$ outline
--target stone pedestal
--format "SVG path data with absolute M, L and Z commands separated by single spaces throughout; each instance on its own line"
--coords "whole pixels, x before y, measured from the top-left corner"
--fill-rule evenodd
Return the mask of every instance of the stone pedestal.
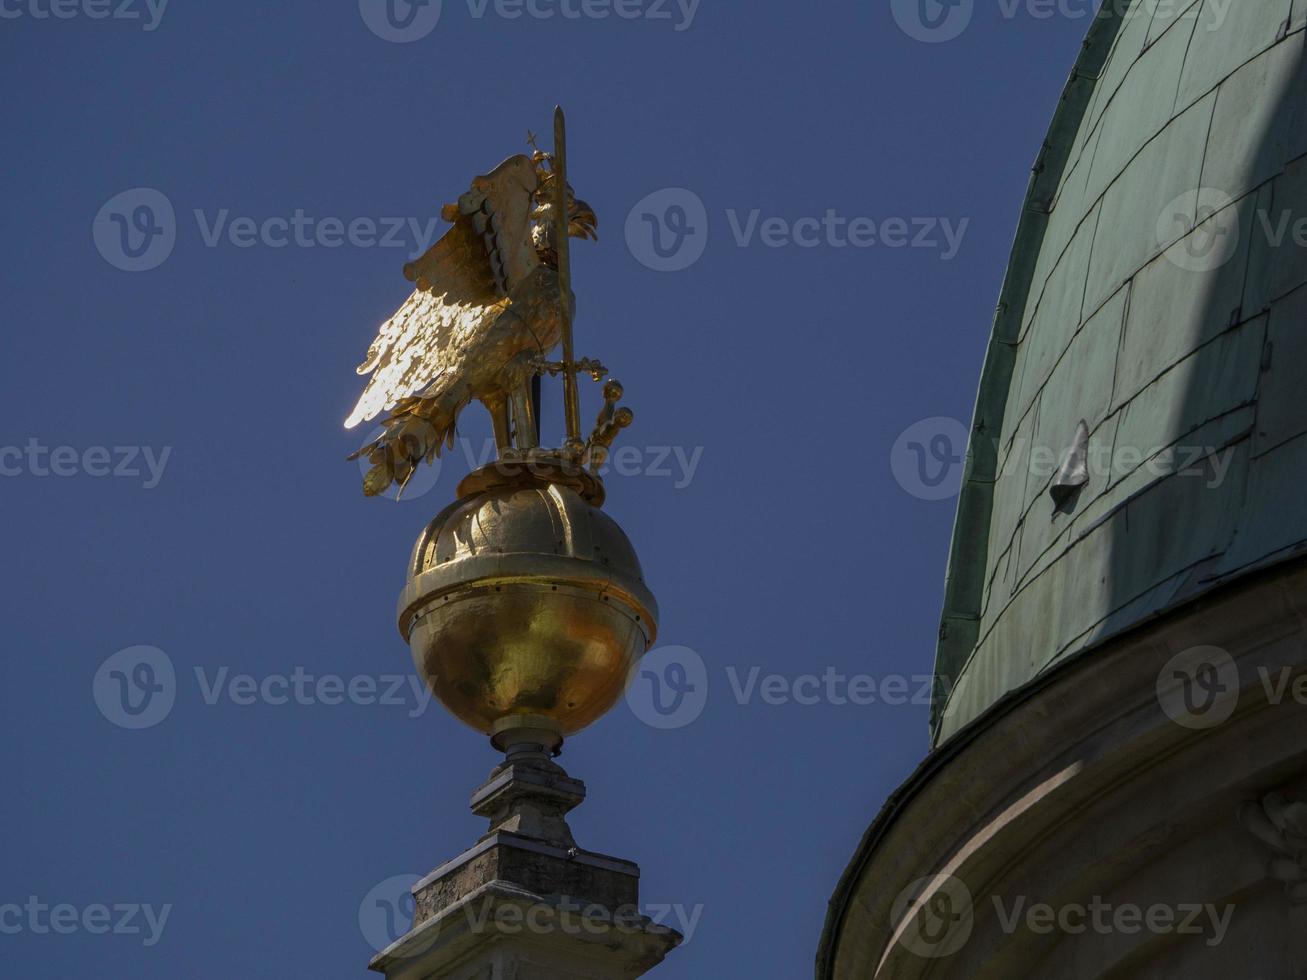
M 584 799 L 585 784 L 568 776 L 537 744 L 510 746 L 508 757 L 472 797 L 473 812 L 490 820 L 490 829 L 475 846 L 435 870 L 414 886 L 415 909 L 413 929 L 373 959 L 369 967 L 391 980 L 631 980 L 654 967 L 683 939 L 676 931 L 652 922 L 639 911 L 639 868 L 633 863 L 577 848 L 564 816 Z

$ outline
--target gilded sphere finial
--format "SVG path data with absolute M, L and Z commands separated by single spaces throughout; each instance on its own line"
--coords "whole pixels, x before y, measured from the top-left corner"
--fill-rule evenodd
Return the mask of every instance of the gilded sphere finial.
M 598 508 L 603 493 L 596 477 L 525 464 L 507 470 L 501 461 L 472 474 L 460 485 L 460 499 L 443 510 L 418 537 L 399 607 L 399 628 L 434 696 L 460 720 L 486 734 L 503 750 L 518 742 L 535 742 L 556 750 L 564 737 L 589 726 L 621 698 L 628 673 L 656 637 L 657 605 L 643 578 L 636 552 L 617 523 Z

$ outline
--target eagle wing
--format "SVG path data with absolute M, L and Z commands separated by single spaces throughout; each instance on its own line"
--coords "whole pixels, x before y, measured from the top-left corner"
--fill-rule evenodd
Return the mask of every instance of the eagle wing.
M 402 307 L 382 325 L 357 373 L 372 375 L 344 426 L 352 428 L 457 372 L 462 358 L 481 329 L 494 321 L 506 308 L 512 289 L 530 275 L 539 263 L 530 237 L 530 216 L 538 179 L 531 159 L 521 154 L 509 158 L 488 174 L 475 178 L 469 191 L 460 197 L 453 226 L 421 257 L 405 266 L 404 273 L 417 287 Z

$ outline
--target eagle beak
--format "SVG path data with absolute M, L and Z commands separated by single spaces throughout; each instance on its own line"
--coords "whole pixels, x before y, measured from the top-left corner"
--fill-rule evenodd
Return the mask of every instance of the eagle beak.
M 591 207 L 582 200 L 574 198 L 571 203 L 569 218 L 569 236 L 597 241 L 597 216 Z

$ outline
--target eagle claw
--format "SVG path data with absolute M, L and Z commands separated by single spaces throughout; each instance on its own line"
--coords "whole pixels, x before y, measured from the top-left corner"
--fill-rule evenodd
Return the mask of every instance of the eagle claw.
M 584 358 L 574 363 L 577 373 L 588 373 L 596 383 L 601 380 L 610 372 L 598 359 Z M 551 376 L 555 376 L 564 371 L 567 365 L 562 361 L 551 361 L 538 357 L 531 359 L 528 363 L 529 368 L 536 374 L 547 374 Z

